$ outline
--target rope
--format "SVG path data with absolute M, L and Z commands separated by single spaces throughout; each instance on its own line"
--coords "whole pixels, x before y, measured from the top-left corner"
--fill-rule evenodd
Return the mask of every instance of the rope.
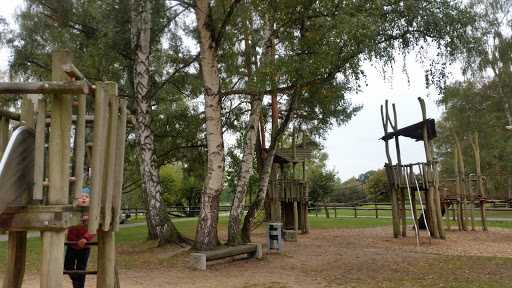
M 312 206 L 326 207 L 324 206 L 332 207 L 344 207 L 353 206 L 357 204 L 367 202 L 371 200 L 375 199 L 380 196 L 386 194 L 386 193 L 387 192 L 383 191 L 367 197 L 366 198 L 351 202 L 343 203 L 311 203 L 311 207 Z
M 422 213 L 425 225 L 429 236 L 430 244 L 431 246 L 431 236 L 427 221 L 426 219 L 424 207 L 422 202 L 421 195 L 419 188 L 418 182 L 416 177 L 414 177 L 417 189 L 417 191 L 419 198 L 422 211 Z
M 415 218 L 413 210 L 411 208 L 411 213 L 413 220 L 415 231 L 417 243 L 417 247 L 419 247 L 419 235 L 417 223 L 417 219 Z M 406 172 L 408 171 L 403 171 L 406 179 L 408 195 L 409 197 L 410 207 L 413 207 L 412 203 L 411 194 L 407 173 Z M 412 166 L 411 169 L 413 169 Z M 405 220 L 406 219 L 402 220 L 405 221 Z

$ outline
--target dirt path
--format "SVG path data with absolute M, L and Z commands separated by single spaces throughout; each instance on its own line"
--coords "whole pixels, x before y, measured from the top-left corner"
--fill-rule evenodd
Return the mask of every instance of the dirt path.
M 509 258 L 512 253 L 512 229 L 490 228 L 489 232 L 475 231 L 460 232 L 452 230 L 447 232 L 447 240 L 432 240 L 431 245 L 427 236 L 420 237 L 420 248 L 416 247 L 416 239 L 413 235 L 402 239 L 393 239 L 391 226 L 378 228 L 313 230 L 309 235 L 299 235 L 299 242 L 286 242 L 283 253 L 272 252 L 268 254 L 264 243 L 264 259 L 228 259 L 208 262 L 206 271 L 198 271 L 188 266 L 188 252 L 184 251 L 176 257 L 170 258 L 169 255 L 177 253 L 175 246 L 157 250 L 154 256 L 163 259 L 172 259 L 162 263 L 156 267 L 142 263 L 133 269 L 120 270 L 121 288 L 140 287 L 334 287 L 370 287 L 421 286 L 422 282 L 429 286 L 438 286 L 432 276 L 432 271 L 446 271 L 447 279 L 457 279 L 459 272 L 462 281 L 468 277 L 478 279 L 488 277 L 509 277 L 512 261 L 505 260 L 505 264 L 489 264 L 484 267 L 477 265 L 473 268 L 464 266 L 468 256 L 493 256 Z M 26 275 L 23 287 L 39 287 L 39 277 L 36 275 Z M 459 259 L 455 257 L 460 257 L 460 267 L 440 267 L 445 259 Z M 258 231 L 253 236 L 253 242 L 266 243 L 265 231 Z M 95 287 L 95 276 L 89 276 L 85 287 Z M 64 287 L 71 287 L 70 281 L 66 278 Z M 222 240 L 227 235 L 218 235 Z

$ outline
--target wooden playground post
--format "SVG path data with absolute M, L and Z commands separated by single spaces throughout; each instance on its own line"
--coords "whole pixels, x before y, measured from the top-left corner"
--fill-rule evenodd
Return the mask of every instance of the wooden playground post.
M 295 162 L 296 158 L 296 139 L 295 141 L 296 135 L 296 129 L 297 128 L 293 127 L 292 138 L 292 157 L 293 161 L 292 166 L 292 183 L 296 183 L 297 179 L 296 172 L 296 165 L 297 163 Z M 292 195 L 293 207 L 294 227 L 294 231 L 298 232 L 298 221 L 299 217 L 298 215 L 297 196 L 297 187 L 296 185 L 292 185 Z
M 5 117 L 1 117 L 1 124 L 0 129 L 1 133 L 0 136 L 0 146 L 2 153 L 4 152 L 7 146 L 9 137 L 9 118 Z
M 52 119 L 50 128 L 49 159 L 49 182 L 51 183 L 48 193 L 48 204 L 53 205 L 63 205 L 68 204 L 69 186 L 69 165 L 64 165 L 70 160 L 70 150 L 69 139 L 71 139 L 71 125 L 72 103 L 70 95 L 62 94 L 58 95 L 56 94 L 52 96 Z M 56 231 L 42 231 L 42 241 L 41 288 L 47 288 L 62 287 L 64 256 L 62 250 L 64 246 L 65 234 L 65 229 Z M 54 50 L 52 56 L 52 81 L 66 81 L 68 78 L 61 68 L 61 64 L 65 62 L 72 62 L 73 56 L 71 52 L 67 50 Z
M 462 214 L 462 200 L 460 196 L 458 195 L 461 195 L 461 187 L 459 171 L 458 164 L 458 148 L 455 144 L 454 147 L 454 166 L 455 182 L 456 188 L 457 202 L 457 220 L 459 231 L 463 231 Z
M 106 147 L 106 138 L 107 128 L 106 122 L 108 103 L 107 89 L 104 82 L 97 82 L 95 94 L 95 113 L 93 129 L 94 129 L 93 136 L 91 170 L 91 190 L 89 211 L 88 230 L 88 234 L 95 234 L 100 222 L 100 207 L 102 197 L 103 165 L 105 157 L 103 148 Z
M 389 190 L 390 198 L 392 205 L 392 216 L 393 230 L 394 238 L 398 238 L 401 237 L 401 231 L 398 207 L 397 191 L 396 187 L 392 187 L 390 184 Z M 389 115 L 388 108 L 388 100 L 385 101 L 385 113 L 384 108 L 381 104 L 381 114 L 382 122 L 384 130 L 384 135 L 387 136 L 388 134 Z M 391 166 L 393 166 L 389 150 L 389 141 L 387 138 L 385 141 L 385 149 L 388 162 L 388 167 L 390 167 L 392 174 L 387 176 L 393 180 L 395 177 L 394 171 Z M 396 180 L 394 183 L 398 183 Z
M 43 188 L 42 184 L 44 180 L 44 171 L 45 141 L 46 119 L 46 101 L 41 99 L 40 98 L 37 102 L 36 134 L 35 143 L 34 170 L 33 199 L 43 201 Z
M 124 99 L 120 101 L 120 116 L 118 121 L 117 140 L 116 158 L 114 182 L 113 195 L 113 219 L 120 219 L 121 215 L 121 203 L 123 175 L 124 161 L 125 148 L 126 126 L 125 124 L 127 119 L 127 107 L 128 101 Z M 117 232 L 119 229 L 119 221 L 113 221 L 112 231 Z M 137 219 L 137 212 L 134 218 Z
M 306 159 L 304 159 L 303 166 L 303 172 L 304 190 L 303 205 L 302 209 L 304 217 L 303 220 L 302 230 L 303 234 L 309 234 L 309 226 L 308 209 L 309 189 L 308 185 L 307 176 L 307 172 L 306 168 L 307 166 Z M 302 148 L 305 149 L 306 147 L 306 136 L 304 132 L 303 133 Z
M 427 127 L 426 124 L 423 128 L 423 134 L 424 146 L 427 164 L 427 171 L 428 178 L 424 180 L 431 183 L 428 188 L 427 201 L 429 209 L 428 210 L 428 214 L 431 222 L 431 228 L 433 235 L 436 239 L 440 238 L 445 239 L 440 235 L 444 234 L 444 229 L 439 229 L 440 225 L 442 227 L 442 219 L 440 209 L 440 205 L 436 205 L 433 197 L 437 196 L 437 202 L 439 202 L 439 197 L 438 192 L 436 195 L 436 190 L 434 185 L 435 179 L 434 179 L 437 172 L 433 168 L 433 159 L 431 143 L 428 137 Z M 424 100 L 420 97 L 418 97 L 420 104 L 422 115 L 423 121 L 427 120 L 426 113 L 426 109 Z M 441 221 L 439 226 L 439 221 Z
M 85 119 L 86 113 L 86 95 L 84 94 L 77 95 L 78 101 L 77 118 L 75 128 L 75 145 L 74 154 L 75 158 L 74 173 L 76 179 L 74 187 L 73 199 L 74 201 L 81 198 L 84 179 L 84 172 L 85 150 L 85 141 L 83 141 L 85 138 L 85 127 L 86 123 Z

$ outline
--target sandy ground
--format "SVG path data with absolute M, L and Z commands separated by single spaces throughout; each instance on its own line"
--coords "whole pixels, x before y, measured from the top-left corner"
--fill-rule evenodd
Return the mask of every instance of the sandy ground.
M 284 251 L 279 253 L 274 250 L 269 254 L 264 243 L 263 259 L 247 259 L 243 257 L 207 262 L 207 270 L 200 271 L 188 266 L 188 251 L 183 251 L 177 256 L 157 267 L 149 267 L 143 264 L 134 269 L 119 270 L 121 286 L 125 288 L 136 287 L 322 287 L 362 287 L 377 286 L 373 280 L 385 278 L 392 279 L 408 276 L 419 271 L 428 270 L 428 266 L 445 255 L 460 256 L 468 256 L 472 255 L 508 257 L 512 254 L 512 230 L 491 227 L 488 232 L 476 231 L 461 232 L 453 230 L 447 232 L 447 240 L 429 239 L 424 231 L 418 248 L 413 231 L 407 231 L 411 236 L 396 240 L 392 236 L 392 228 L 388 226 L 375 228 L 320 230 L 312 230 L 309 235 L 299 235 L 299 242 L 285 242 Z M 177 247 L 165 247 L 155 252 L 155 257 L 166 258 L 177 252 Z M 26 275 L 23 287 L 39 287 L 39 275 Z M 256 231 L 253 235 L 253 242 L 266 243 L 266 235 L 264 231 Z M 89 276 L 85 287 L 95 287 L 96 276 Z M 71 287 L 71 282 L 65 277 L 63 287 Z M 227 235 L 218 235 L 222 241 Z M 509 270 L 495 273 L 511 273 Z

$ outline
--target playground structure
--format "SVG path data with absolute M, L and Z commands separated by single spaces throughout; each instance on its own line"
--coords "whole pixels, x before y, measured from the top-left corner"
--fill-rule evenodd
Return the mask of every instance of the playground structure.
M 421 198 L 420 190 L 424 192 L 424 199 L 425 201 L 423 217 L 424 221 L 430 229 L 434 238 L 446 239 L 445 230 L 443 224 L 439 187 L 438 166 L 438 160 L 434 158 L 433 140 L 436 136 L 435 123 L 434 119 L 427 119 L 426 114 L 425 101 L 419 97 L 423 121 L 414 124 L 400 129 L 398 129 L 395 105 L 393 103 L 393 122 L 391 119 L 386 99 L 385 108 L 381 105 L 381 114 L 384 131 L 384 136 L 380 139 L 385 142 L 386 155 L 388 161 L 385 165 L 390 197 L 392 206 L 393 230 L 393 234 L 395 238 L 406 236 L 407 225 L 406 222 L 406 200 L 405 193 L 406 189 L 410 193 L 412 189 L 416 188 L 419 197 Z M 403 136 L 411 138 L 417 141 L 423 141 L 425 150 L 426 162 L 413 164 L 403 164 L 400 153 L 399 136 Z M 416 207 L 416 200 L 415 193 L 411 193 L 409 198 L 414 221 L 414 227 L 418 227 L 418 217 Z M 390 153 L 389 140 L 394 138 L 395 142 L 397 159 L 397 163 L 393 165 Z M 389 133 L 388 126 L 392 127 L 393 131 Z M 397 193 L 400 192 L 400 207 Z M 419 202 L 423 203 L 422 198 Z M 400 227 L 400 219 L 402 223 Z
M 409 191 L 409 198 L 415 229 L 418 236 L 418 228 L 427 228 L 429 235 L 432 232 L 434 238 L 446 239 L 442 215 L 446 215 L 446 225 L 450 230 L 450 222 L 448 210 L 451 205 L 457 205 L 457 212 L 456 219 L 460 230 L 467 230 L 469 214 L 471 216 L 472 230 L 475 230 L 475 220 L 474 213 L 475 203 L 479 203 L 483 231 L 487 231 L 485 203 L 489 199 L 483 196 L 483 176 L 477 167 L 477 174 L 465 175 L 463 168 L 459 173 L 457 158 L 461 159 L 463 155 L 456 155 L 461 148 L 455 148 L 456 157 L 454 185 L 457 191 L 449 191 L 444 180 L 441 186 L 438 174 L 438 160 L 434 158 L 433 140 L 436 136 L 435 123 L 434 119 L 427 119 L 424 100 L 419 97 L 423 121 L 414 124 L 400 129 L 396 125 L 397 117 L 394 103 L 393 108 L 394 119 L 391 121 L 386 100 L 385 109 L 381 106 L 382 121 L 385 134 L 381 139 L 385 141 L 385 145 L 388 162 L 385 166 L 392 206 L 393 232 L 395 239 L 406 235 L 406 202 L 405 191 Z M 400 153 L 399 136 L 405 136 L 424 143 L 426 159 L 427 161 L 422 163 L 402 164 Z M 390 154 L 389 140 L 395 138 L 397 164 L 393 165 Z M 423 211 L 422 215 L 418 218 L 416 204 L 416 195 L 413 191 L 417 192 Z M 392 126 L 393 132 L 388 132 L 388 125 Z M 400 201 L 398 201 L 398 191 L 400 191 Z M 421 192 L 424 192 L 424 199 L 421 198 Z M 467 212 L 470 205 L 471 213 Z M 472 179 L 472 175 L 477 177 Z M 473 181 L 477 185 L 472 185 Z
M 272 186 L 271 207 L 272 222 L 282 222 L 285 230 L 293 230 L 296 232 L 300 231 L 305 234 L 309 233 L 308 210 L 309 203 L 308 198 L 308 188 L 306 164 L 307 157 L 312 153 L 312 149 L 305 147 L 305 136 L 303 136 L 302 147 L 297 149 L 295 139 L 296 132 L 295 128 L 293 129 L 292 144 L 290 148 L 277 148 L 273 162 L 280 165 L 280 180 L 274 179 L 268 183 Z M 292 164 L 292 172 L 291 179 L 285 179 L 284 164 Z M 297 164 L 302 163 L 302 179 L 297 179 Z M 280 214 L 280 219 L 276 217 Z
M 93 87 L 73 65 L 73 54 L 66 50 L 55 50 L 52 54 L 52 81 L 40 82 L 0 83 L 0 94 L 24 94 L 20 114 L 1 109 L 1 130 L 0 145 L 3 149 L 8 135 L 9 120 L 19 121 L 20 128 L 13 134 L 0 163 L 0 200 L 0 231 L 9 231 L 8 260 L 4 277 L 3 287 L 21 287 L 25 270 L 27 230 L 40 230 L 42 240 L 40 287 L 45 288 L 63 287 L 65 229 L 83 226 L 82 216 L 88 214 L 88 233 L 93 234 L 97 232 L 98 242 L 97 287 L 119 287 L 115 266 L 115 243 L 114 233 L 118 231 L 121 212 L 121 189 L 123 174 L 127 111 L 127 100 L 119 100 L 117 93 L 117 84 L 113 82 L 98 82 Z M 80 199 L 84 181 L 84 166 L 86 150 L 85 136 L 86 124 L 93 120 L 93 137 L 90 161 L 90 207 L 76 206 L 76 199 Z M 87 95 L 94 98 L 94 119 L 86 115 Z M 45 144 L 46 128 L 49 123 L 49 142 Z M 47 103 L 46 99 L 51 99 L 51 111 L 47 111 Z M 45 170 L 45 148 L 47 144 L 48 154 Z M 73 116 L 73 107 L 77 107 L 77 115 Z M 75 271 L 74 273 L 90 274 L 85 271 Z M 72 152 L 71 139 L 75 139 Z M 40 94 L 51 94 L 40 98 Z M 74 164 L 70 164 L 73 154 Z M 73 101 L 74 94 L 78 103 Z M 72 132 L 72 123 L 76 128 Z

